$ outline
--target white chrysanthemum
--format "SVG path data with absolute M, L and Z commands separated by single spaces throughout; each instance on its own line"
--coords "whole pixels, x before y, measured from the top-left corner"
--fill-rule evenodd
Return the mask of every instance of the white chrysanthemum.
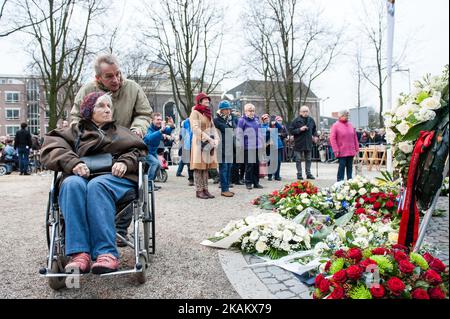
M 374 193 L 379 193 L 380 191 L 377 187 L 373 187 L 375 188 L 372 188 L 371 192 Z
M 440 96 L 434 96 L 424 99 L 420 104 L 420 106 L 429 110 L 436 110 L 440 108 L 441 106 L 440 100 Z
M 297 207 L 296 205 L 296 209 L 300 212 L 303 211 L 304 207 L 302 205 L 298 205 Z
M 399 131 L 401 135 L 406 135 L 408 132 L 410 128 L 408 124 L 404 121 L 403 121 L 398 125 L 396 127 L 398 131 Z
M 330 249 L 328 245 L 326 243 L 322 242 L 318 242 L 314 247 L 314 252 L 316 255 L 320 255 L 325 251 Z
M 302 198 L 308 198 L 309 195 L 307 193 L 303 193 L 300 195 L 300 198 L 304 199 Z
M 407 154 L 412 153 L 414 146 L 411 142 L 407 141 L 405 142 L 401 142 L 398 144 L 398 148 L 404 153 Z
M 303 198 L 301 202 L 305 205 L 309 205 L 311 202 L 311 200 L 307 198 Z
M 365 188 L 360 188 L 362 189 L 359 189 L 358 193 L 360 194 L 358 195 L 362 195 L 360 196 L 367 194 L 367 190 Z
M 268 247 L 264 241 L 259 240 L 256 244 L 255 246 L 255 250 L 256 249 L 258 253 L 264 253 L 268 248 Z

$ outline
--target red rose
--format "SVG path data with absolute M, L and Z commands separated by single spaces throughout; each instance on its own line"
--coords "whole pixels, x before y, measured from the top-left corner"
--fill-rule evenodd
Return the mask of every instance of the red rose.
M 374 298 L 382 298 L 384 296 L 385 292 L 385 290 L 383 286 L 381 285 L 376 285 L 371 288 L 370 287 L 370 292 Z
M 368 258 L 364 260 L 359 263 L 360 266 L 364 269 L 365 269 L 370 265 L 376 265 L 377 263 L 373 260 L 369 258 Z
M 360 266 L 355 265 L 353 265 L 348 268 L 347 267 L 346 273 L 347 277 L 352 280 L 358 280 L 361 276 L 363 271 Z
M 361 205 L 358 201 L 355 206 L 357 209 L 361 208 Z
M 381 203 L 379 202 L 375 202 L 373 206 L 374 209 L 377 210 L 380 208 L 381 208 Z
M 431 269 L 430 269 L 426 271 L 423 276 L 426 281 L 434 286 L 438 285 L 438 284 L 442 283 L 442 279 L 440 275 L 435 271 Z
M 445 299 L 445 294 L 441 289 L 440 287 L 433 287 L 428 289 L 429 297 L 430 295 L 431 299 Z
M 376 197 L 371 197 L 370 199 L 369 197 L 369 201 L 372 205 L 373 204 L 376 202 Z
M 400 279 L 396 277 L 393 277 L 387 281 L 387 286 L 393 295 L 397 296 L 401 294 L 405 289 L 405 285 Z
M 332 276 L 332 279 L 336 282 L 340 283 L 344 283 L 346 280 L 347 279 L 346 272 L 345 270 L 341 270 L 337 272 Z
M 406 274 L 410 274 L 413 273 L 415 266 L 406 259 L 404 259 L 399 261 L 399 267 L 400 271 Z
M 372 250 L 372 254 L 375 255 L 385 255 L 387 251 L 385 248 L 375 248 Z
M 344 295 L 344 291 L 345 292 L 343 288 L 339 286 L 335 286 L 333 291 L 330 296 L 329 299 L 342 299 Z
M 357 262 L 359 262 L 362 258 L 362 253 L 360 249 L 358 248 L 352 248 L 348 250 L 347 254 L 348 258 L 353 259 Z
M 445 271 L 446 267 L 446 265 L 442 263 L 442 261 L 440 259 L 436 258 L 429 263 L 430 268 L 440 273 L 441 272 Z
M 361 214 L 365 214 L 366 210 L 364 208 L 361 207 L 359 208 L 354 212 L 358 215 Z
M 319 290 L 323 293 L 327 293 L 329 290 L 331 284 L 329 280 L 325 279 L 321 280 L 321 281 L 319 285 Z
M 340 249 L 338 250 L 333 254 L 337 257 L 340 258 L 346 258 L 346 252 L 344 250 Z
M 386 199 L 387 197 L 388 196 L 384 193 L 379 193 L 379 197 L 382 199 Z
M 369 203 L 370 201 L 370 199 L 368 198 L 364 198 L 364 203 Z
M 429 265 L 434 259 L 434 257 L 429 253 L 425 253 L 423 256 L 423 257 L 427 262 Z
M 413 299 L 430 299 L 429 295 L 428 294 L 424 289 L 418 288 L 413 291 L 412 291 L 411 295 Z
M 385 205 L 385 207 L 389 209 L 394 207 L 394 205 L 395 205 L 393 201 L 389 200 L 388 200 Z
M 315 287 L 318 288 L 322 280 L 326 279 L 325 278 L 322 274 L 318 274 L 320 275 L 316 276 L 315 281 Z
M 394 251 L 394 259 L 398 262 L 400 262 L 402 260 L 408 260 L 408 256 L 402 251 Z
M 327 272 L 328 272 L 330 268 L 332 263 L 331 263 L 330 259 L 329 262 L 328 260 L 325 266 L 325 269 L 323 269 Z

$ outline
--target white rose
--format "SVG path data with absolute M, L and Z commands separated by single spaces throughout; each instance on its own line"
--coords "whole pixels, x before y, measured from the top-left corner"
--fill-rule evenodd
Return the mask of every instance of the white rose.
M 310 199 L 306 198 L 304 198 L 303 200 L 302 198 L 302 203 L 306 205 L 309 205 L 311 203 Z
M 400 135 L 406 135 L 408 132 L 410 128 L 408 124 L 406 122 L 402 121 L 399 125 L 396 126 L 397 130 L 402 134 Z
M 283 241 L 290 242 L 288 241 L 292 240 L 293 236 L 292 232 L 288 230 L 284 230 L 283 233 Z
M 398 145 L 399 149 L 404 153 L 407 154 L 412 153 L 414 146 L 411 142 L 400 142 Z
M 297 225 L 297 227 L 295 231 L 296 235 L 302 237 L 300 238 L 304 238 L 306 235 L 306 229 L 301 225 Z
M 417 115 L 417 119 L 421 122 L 429 121 L 434 119 L 436 115 L 436 114 L 433 110 L 427 109 L 423 108 L 425 109 L 421 109 Z
M 281 249 L 288 252 L 292 249 L 291 248 L 289 244 L 289 243 L 283 241 L 279 247 Z
M 318 242 L 314 247 L 314 253 L 317 255 L 321 255 L 324 250 L 328 250 L 330 249 L 328 245 L 327 244 L 322 242 Z
M 303 198 L 307 198 L 308 196 L 308 194 L 307 193 L 303 193 L 299 196 L 303 199 Z
M 242 244 L 245 245 L 249 242 L 249 237 L 244 237 L 242 241 Z
M 433 96 L 425 99 L 420 103 L 420 106 L 430 110 L 435 110 L 440 108 L 441 107 L 440 98 L 440 96 L 438 100 L 437 96 Z
M 303 241 L 303 238 L 299 236 L 295 235 L 296 236 L 293 236 L 292 240 L 298 243 Z
M 336 200 L 342 201 L 344 199 L 343 195 L 339 193 L 336 198 L 338 199 Z
M 408 115 L 408 105 L 400 105 L 396 110 L 396 116 L 400 118 L 406 118 Z
M 302 209 L 304 209 L 302 205 L 299 205 L 295 208 L 300 212 L 304 210 Z
M 337 234 L 338 234 L 341 239 L 341 240 L 345 240 L 346 236 L 346 232 L 343 228 L 339 227 L 338 226 L 335 230 Z
M 364 249 L 368 247 L 369 245 L 369 243 L 367 239 L 360 237 L 356 238 L 353 242 L 353 244 L 359 247 L 360 248 Z
M 396 136 L 396 135 L 391 129 L 387 128 L 386 131 L 386 141 L 391 144 L 392 144 Z
M 366 194 L 367 192 L 368 191 L 364 188 L 361 188 L 358 193 L 361 195 L 361 196 Z
M 282 236 L 282 232 L 278 230 L 274 230 L 276 231 L 272 231 L 274 232 L 272 233 L 275 238 L 281 238 Z
M 262 241 L 258 241 L 255 246 L 256 249 L 258 253 L 264 253 L 268 248 L 268 247 L 265 242 Z
M 388 238 L 389 242 L 393 243 L 397 243 L 398 239 L 398 233 L 394 232 L 392 232 L 388 234 Z
M 261 236 L 259 239 L 259 241 L 263 242 L 267 242 L 268 238 L 265 236 Z
M 361 188 L 363 188 L 364 184 L 362 181 L 359 181 L 358 183 L 358 187 Z
M 359 237 L 367 237 L 368 233 L 367 228 L 363 227 L 359 227 L 356 231 L 355 234 Z
M 373 187 L 375 188 L 372 188 L 371 192 L 374 193 L 379 193 L 380 191 L 377 187 Z
M 259 233 L 256 231 L 252 231 L 249 237 L 251 241 L 256 242 L 254 241 L 258 240 L 259 236 Z

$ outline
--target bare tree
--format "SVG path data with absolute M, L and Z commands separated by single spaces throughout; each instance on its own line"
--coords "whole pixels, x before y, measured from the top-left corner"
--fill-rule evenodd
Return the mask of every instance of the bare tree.
M 144 36 L 148 47 L 152 50 L 155 56 L 159 56 L 168 68 L 171 83 L 177 109 L 182 116 L 189 116 L 194 102 L 195 93 L 202 91 L 209 93 L 215 90 L 228 73 L 218 69 L 218 64 L 222 43 L 223 33 L 220 29 L 221 13 L 210 1 L 200 0 L 193 1 L 187 0 L 159 0 L 160 6 L 155 5 L 154 1 L 144 3 L 150 8 L 147 13 L 149 24 L 145 28 Z
M 22 4 L 26 10 L 28 19 L 31 29 L 27 32 L 32 36 L 35 49 L 31 52 L 34 64 L 39 70 L 43 80 L 46 93 L 46 100 L 50 117 L 49 124 L 50 129 L 55 128 L 58 120 L 62 117 L 66 105 L 71 105 L 78 87 L 80 78 L 88 51 L 87 46 L 89 35 L 89 28 L 94 18 L 104 10 L 101 5 L 101 0 L 86 0 L 82 1 L 68 0 L 49 0 L 43 1 L 27 0 Z M 37 24 L 46 16 L 48 16 L 44 23 Z M 76 29 L 75 25 L 82 26 L 80 30 Z
M 387 63 L 386 59 L 387 45 L 385 37 L 387 29 L 387 22 L 385 4 L 383 1 L 377 1 L 373 0 L 370 2 L 363 2 L 364 16 L 360 19 L 361 31 L 367 41 L 367 50 L 363 51 L 372 53 L 362 57 L 362 64 L 361 71 L 364 78 L 369 83 L 377 90 L 379 103 L 379 120 L 380 126 L 384 126 L 383 114 L 384 104 L 384 100 L 383 96 L 384 90 L 384 85 L 387 78 Z M 393 68 L 398 68 L 400 64 L 406 59 L 405 54 L 408 44 L 407 40 L 402 48 L 401 53 L 396 57 L 394 57 Z
M 320 12 L 305 11 L 299 5 L 302 1 L 292 0 L 264 0 L 260 11 L 253 11 L 251 15 L 255 27 L 254 32 L 264 39 L 268 46 L 266 51 L 259 42 L 256 46 L 254 41 L 250 42 L 257 52 L 262 55 L 267 66 L 275 103 L 280 114 L 289 121 L 293 120 L 302 104 L 306 102 L 312 83 L 327 70 L 339 52 L 342 31 L 335 31 L 328 25 L 321 23 Z
M 26 14 L 21 9 L 21 0 L 3 0 L 0 6 L 0 37 L 6 37 L 20 31 L 26 30 L 26 29 L 42 23 L 48 19 L 49 15 L 43 15 L 38 19 L 31 22 L 26 18 Z M 55 11 L 59 9 L 56 8 Z

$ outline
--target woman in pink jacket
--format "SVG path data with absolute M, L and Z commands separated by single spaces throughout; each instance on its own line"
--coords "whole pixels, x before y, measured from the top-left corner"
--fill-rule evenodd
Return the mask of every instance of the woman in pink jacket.
M 345 168 L 347 171 L 347 180 L 352 179 L 352 172 L 353 158 L 359 151 L 359 144 L 356 131 L 348 120 L 349 111 L 341 111 L 339 114 L 339 121 L 332 126 L 330 140 L 334 154 L 339 161 L 339 165 L 337 177 L 337 182 L 344 180 L 344 176 Z

